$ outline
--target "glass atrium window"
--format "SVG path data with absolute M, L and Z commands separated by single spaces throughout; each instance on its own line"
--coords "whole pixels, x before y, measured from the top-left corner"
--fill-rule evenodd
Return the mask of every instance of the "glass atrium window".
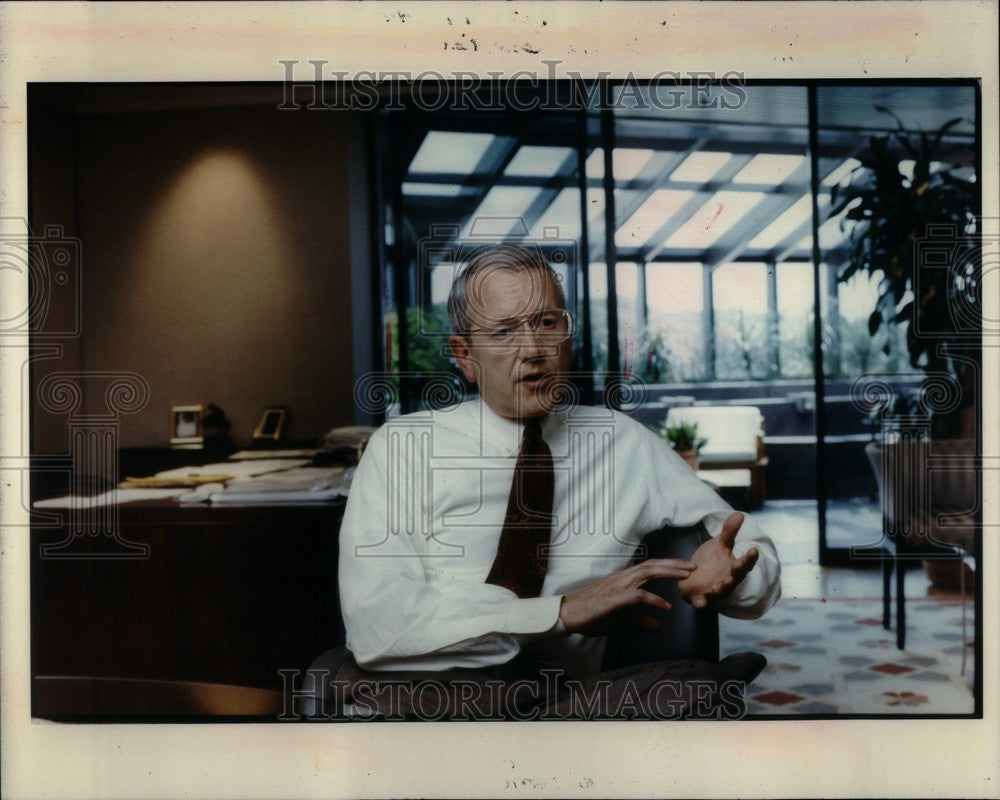
M 626 220 L 619 227 L 615 235 L 616 246 L 624 248 L 636 248 L 644 246 L 683 206 L 691 197 L 693 192 L 663 189 L 658 189 Z
M 730 263 L 718 267 L 713 274 L 713 306 L 716 316 L 716 373 L 720 379 L 737 380 L 764 379 L 768 374 L 767 266 L 759 263 Z
M 574 188 L 566 188 L 561 190 L 532 228 L 529 234 L 531 238 L 537 239 L 542 238 L 547 229 L 556 229 L 558 238 L 579 240 L 581 230 L 579 200 L 579 191 Z M 595 190 L 600 194 L 600 190 Z
M 688 182 L 705 183 L 712 179 L 722 167 L 726 165 L 732 157 L 732 154 L 725 152 L 718 152 L 700 151 L 691 154 L 671 173 L 670 180 L 676 182 Z
M 407 196 L 446 197 L 455 197 L 459 196 L 462 190 L 462 186 L 451 184 L 444 184 L 413 182 L 402 182 L 402 188 L 403 194 Z
M 660 380 L 664 382 L 695 381 L 704 379 L 705 351 L 705 338 L 701 320 L 704 312 L 703 269 L 701 263 L 651 263 L 646 266 L 647 310 L 647 338 L 654 343 L 659 336 L 665 366 Z
M 693 217 L 667 239 L 665 247 L 700 249 L 711 247 L 717 240 L 738 222 L 758 203 L 767 195 L 759 192 L 719 191 L 698 210 Z
M 539 177 L 552 177 L 559 173 L 567 159 L 574 157 L 574 151 L 569 148 L 545 146 L 522 146 L 503 172 L 508 176 Z
M 732 182 L 739 184 L 769 184 L 777 187 L 783 182 L 794 172 L 806 163 L 805 156 L 794 155 L 758 154 L 733 177 Z
M 475 236 L 503 237 L 519 233 L 523 235 L 525 228 L 525 219 L 529 208 L 542 191 L 538 188 L 494 186 L 487 194 L 463 230 L 462 237 Z
M 812 264 L 807 262 L 785 262 L 778 265 L 776 275 L 778 349 L 780 361 L 780 374 L 784 377 L 807 377 L 813 374 L 813 315 L 814 274 Z
M 656 153 L 650 149 L 616 148 L 613 154 L 615 179 L 622 182 L 628 182 L 636 178 Z M 596 148 L 586 160 L 586 172 L 588 180 L 595 179 L 602 180 L 604 176 L 604 152 L 603 148 Z
M 769 224 L 756 236 L 748 244 L 748 248 L 768 250 L 774 248 L 809 222 L 811 214 L 811 197 L 807 194 L 801 197 L 775 220 Z
M 409 173 L 414 174 L 470 174 L 475 172 L 488 148 L 492 145 L 496 137 L 490 134 L 461 133 L 455 132 L 429 131 L 409 166 Z

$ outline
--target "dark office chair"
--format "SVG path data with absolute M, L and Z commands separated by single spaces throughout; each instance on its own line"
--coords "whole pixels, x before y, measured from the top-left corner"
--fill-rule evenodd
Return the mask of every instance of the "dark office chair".
M 708 609 L 696 610 L 679 595 L 676 580 L 662 579 L 649 582 L 646 588 L 664 597 L 673 606 L 669 612 L 645 606 L 623 615 L 617 630 L 608 636 L 602 668 L 608 670 L 654 661 L 689 659 L 720 661 L 718 613 Z M 341 699 L 333 690 L 331 682 L 346 659 L 352 655 L 342 643 L 323 653 L 307 668 L 316 678 L 306 675 L 301 679 L 296 710 L 306 718 L 337 719 L 343 711 L 336 706 Z M 636 556 L 637 562 L 646 558 L 688 558 L 709 535 L 701 524 L 686 528 L 664 528 L 648 535 Z M 767 666 L 765 656 L 754 652 L 731 654 L 719 664 L 727 678 L 749 684 Z
M 696 610 L 680 596 L 676 580 L 656 579 L 644 587 L 667 600 L 673 606 L 669 612 L 647 606 L 630 608 L 623 614 L 615 632 L 608 636 L 602 668 L 606 670 L 657 660 L 688 659 L 720 660 L 718 612 L 708 609 Z M 665 527 L 646 536 L 636 556 L 635 563 L 650 558 L 674 558 L 687 559 L 708 536 L 704 526 L 700 524 L 685 528 Z

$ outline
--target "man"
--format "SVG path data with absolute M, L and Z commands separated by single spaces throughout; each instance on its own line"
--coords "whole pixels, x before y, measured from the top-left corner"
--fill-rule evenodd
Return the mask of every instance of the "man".
M 519 247 L 501 246 L 478 253 L 454 282 L 449 299 L 450 350 L 464 376 L 478 387 L 480 398 L 441 410 L 399 417 L 381 428 L 372 438 L 354 477 L 342 527 L 339 579 L 348 646 L 357 664 L 349 678 L 405 675 L 411 680 L 437 675 L 453 680 L 480 672 L 502 681 L 550 667 L 562 676 L 583 680 L 599 675 L 605 632 L 623 609 L 642 605 L 668 610 L 667 601 L 643 588 L 650 579 L 674 579 L 684 599 L 698 608 L 711 605 L 734 617 L 756 617 L 779 597 L 779 564 L 772 544 L 750 520 L 732 511 L 663 441 L 627 416 L 608 410 L 564 406 L 564 377 L 571 359 L 572 326 L 556 276 L 541 256 Z M 702 522 L 713 537 L 685 559 L 651 559 L 629 567 L 642 536 L 665 525 L 687 526 Z M 559 703 L 551 691 L 541 691 L 540 703 Z M 375 706 L 385 713 L 384 694 Z

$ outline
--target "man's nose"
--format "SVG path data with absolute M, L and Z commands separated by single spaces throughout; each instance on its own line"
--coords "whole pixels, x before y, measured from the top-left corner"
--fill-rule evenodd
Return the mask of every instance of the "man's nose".
M 537 357 L 546 355 L 551 349 L 551 343 L 547 341 L 543 335 L 531 323 L 527 322 L 523 324 L 519 337 L 519 345 L 522 356 L 527 357 Z

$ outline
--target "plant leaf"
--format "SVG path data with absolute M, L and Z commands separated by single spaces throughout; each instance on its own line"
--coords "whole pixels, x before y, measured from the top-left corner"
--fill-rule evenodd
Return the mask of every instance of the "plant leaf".
M 876 308 L 869 317 L 868 326 L 869 335 L 873 336 L 876 334 L 882 323 L 883 318 L 881 312 Z

